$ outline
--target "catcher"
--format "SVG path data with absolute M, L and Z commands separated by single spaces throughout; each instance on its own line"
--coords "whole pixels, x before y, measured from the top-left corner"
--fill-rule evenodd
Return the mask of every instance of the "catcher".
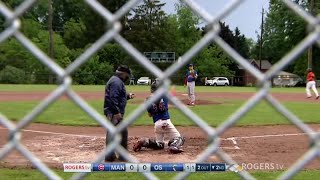
M 169 147 L 169 151 L 174 154 L 184 152 L 183 148 L 182 150 L 182 144 L 183 146 L 185 140 L 180 134 L 175 127 L 171 122 L 170 117 L 168 110 L 168 101 L 167 97 L 164 96 L 160 99 L 156 101 L 158 102 L 153 103 L 147 110 L 149 114 L 149 116 L 153 118 L 154 123 L 155 139 L 152 138 L 139 140 L 135 143 L 133 149 L 135 152 L 140 151 L 142 147 L 157 150 L 164 149 L 165 144 L 164 141 L 165 136 L 170 138 L 169 139 L 168 145 Z M 157 90 L 159 83 L 155 82 L 151 84 L 151 94 Z

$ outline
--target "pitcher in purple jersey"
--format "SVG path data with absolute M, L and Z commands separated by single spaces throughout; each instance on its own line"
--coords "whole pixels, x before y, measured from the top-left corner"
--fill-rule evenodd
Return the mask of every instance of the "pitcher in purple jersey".
M 195 82 L 198 76 L 197 71 L 194 70 L 194 68 L 193 64 L 189 64 L 189 69 L 187 73 L 186 74 L 187 88 L 188 92 L 188 96 L 189 100 L 188 105 L 190 105 L 194 106 L 195 104 L 195 90 L 194 92 L 195 86 Z

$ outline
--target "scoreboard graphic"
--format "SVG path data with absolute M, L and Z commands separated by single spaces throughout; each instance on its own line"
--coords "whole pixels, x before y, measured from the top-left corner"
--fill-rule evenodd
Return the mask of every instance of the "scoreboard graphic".
M 64 172 L 219 172 L 226 171 L 229 166 L 224 163 L 96 163 L 92 164 L 86 163 L 63 163 L 64 168 Z

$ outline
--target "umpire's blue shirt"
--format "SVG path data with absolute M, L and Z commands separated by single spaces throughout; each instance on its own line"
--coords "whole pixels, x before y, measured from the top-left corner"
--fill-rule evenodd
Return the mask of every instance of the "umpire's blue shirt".
M 104 108 L 104 113 L 105 115 L 112 114 L 117 114 L 119 113 L 124 114 L 125 112 L 125 108 L 127 103 L 128 95 L 127 95 L 124 83 L 118 76 L 115 75 L 111 77 L 107 83 L 105 89 Z

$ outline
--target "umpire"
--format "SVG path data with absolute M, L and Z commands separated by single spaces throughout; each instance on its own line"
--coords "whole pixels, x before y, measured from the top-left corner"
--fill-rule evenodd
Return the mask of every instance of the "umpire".
M 104 113 L 109 121 L 115 126 L 121 122 L 123 118 L 125 111 L 126 104 L 128 99 L 132 99 L 135 95 L 131 93 L 127 93 L 125 87 L 124 83 L 130 78 L 132 74 L 130 69 L 126 65 L 122 65 L 117 68 L 115 74 L 108 81 L 105 88 L 104 109 Z M 128 130 L 126 127 L 121 133 L 122 138 L 121 145 L 127 150 Z M 111 162 L 117 159 L 115 152 L 111 152 L 108 156 L 105 157 L 105 161 Z M 111 143 L 113 137 L 109 135 L 109 133 L 107 130 L 106 139 L 106 147 L 110 141 Z M 119 156 L 119 161 L 125 161 L 124 157 Z

